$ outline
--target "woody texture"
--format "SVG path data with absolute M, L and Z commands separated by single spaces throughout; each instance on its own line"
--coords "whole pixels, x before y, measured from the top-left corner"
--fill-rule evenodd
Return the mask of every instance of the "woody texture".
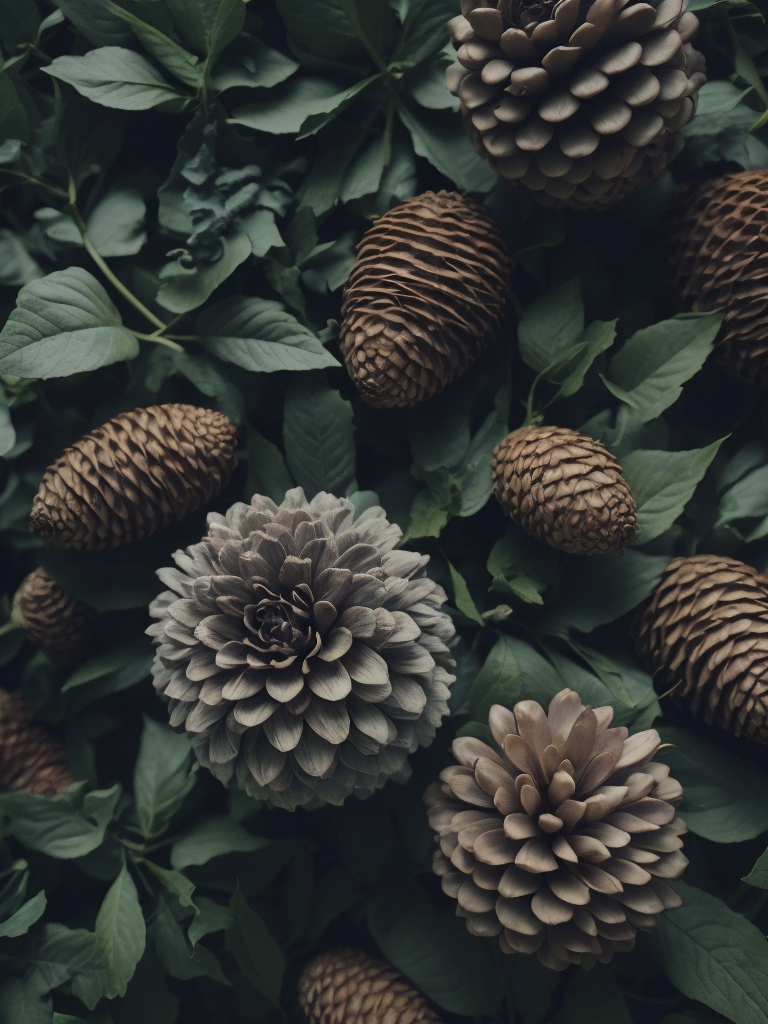
M 39 725 L 19 694 L 0 688 L 0 786 L 37 795 L 55 796 L 73 783 L 74 779 L 66 763 L 62 747 Z
M 19 624 L 30 641 L 39 647 L 54 663 L 64 666 L 75 665 L 87 656 L 93 644 L 94 611 L 87 603 L 75 599 L 45 573 L 39 567 L 23 580 L 14 597 L 14 618 Z

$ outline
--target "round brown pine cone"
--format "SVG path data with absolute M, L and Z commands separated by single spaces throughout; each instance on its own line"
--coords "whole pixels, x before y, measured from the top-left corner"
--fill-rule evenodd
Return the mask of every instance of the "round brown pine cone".
M 440 1020 L 420 993 L 400 974 L 387 963 L 353 948 L 339 948 L 318 956 L 306 966 L 299 981 L 299 1003 L 308 1024 L 440 1024 Z
M 716 358 L 728 373 L 742 380 L 768 388 L 768 185 L 768 169 L 740 171 L 702 184 L 694 184 L 683 189 L 674 211 L 666 256 L 666 276 L 674 299 L 697 311 L 723 309 L 725 313 L 716 348 Z
M 41 648 L 51 661 L 62 666 L 75 665 L 86 657 L 92 644 L 92 632 L 95 613 L 89 605 L 72 597 L 45 573 L 44 569 L 38 568 L 23 580 L 14 597 L 14 614 L 29 640 Z
M 30 530 L 57 547 L 89 550 L 112 548 L 146 537 L 202 506 L 223 489 L 233 469 L 237 435 L 235 425 L 222 413 L 189 405 L 167 404 L 124 412 L 78 440 L 46 471 L 34 501 L 29 523 Z
M 665 689 L 676 684 L 675 697 L 685 702 L 695 714 L 702 714 L 708 724 L 715 722 L 738 737 L 742 735 L 761 743 L 768 743 L 768 579 L 741 561 L 716 554 L 672 559 L 647 605 L 638 613 L 633 628 L 636 652 L 645 669 L 662 679 Z
M 465 125 L 477 149 L 504 177 L 523 183 L 545 204 L 566 204 L 579 208 L 606 208 L 658 176 L 683 147 L 679 131 L 694 115 L 698 91 L 706 80 L 704 57 L 689 43 L 699 26 L 695 15 L 685 11 L 686 0 L 559 0 L 461 0 L 462 15 L 448 23 L 459 61 L 448 69 L 448 88 L 460 98 Z
M 32 713 L 28 710 L 19 694 L 0 688 L 0 785 L 34 794 L 54 796 L 73 783 L 74 779 L 66 763 L 61 746 L 45 732 L 43 728 L 34 722 Z
M 346 288 L 342 308 L 341 346 L 347 369 L 366 403 L 378 408 L 411 407 L 433 397 L 464 373 L 491 341 L 503 315 L 511 284 L 511 263 L 500 233 L 483 208 L 461 193 L 441 191 L 413 197 L 381 216 L 363 236 Z
M 495 449 L 490 467 L 496 496 L 507 515 L 537 540 L 570 554 L 622 553 L 637 536 L 636 504 L 620 466 L 606 448 L 596 440 L 568 429 L 546 426 L 527 426 L 510 433 Z
M 576 692 L 566 689 L 554 697 L 546 713 L 536 701 L 522 701 L 511 711 L 497 704 L 490 711 L 491 745 L 469 736 L 455 739 L 452 748 L 458 764 L 446 768 L 425 793 L 429 819 L 439 845 L 432 865 L 446 893 L 458 901 L 457 915 L 466 919 L 467 929 L 476 936 L 497 936 L 504 953 L 536 953 L 543 964 L 558 971 L 575 964 L 608 963 L 614 952 L 631 950 L 638 929 L 651 929 L 661 911 L 681 905 L 681 900 L 665 880 L 679 877 L 687 864 L 679 837 L 688 830 L 675 813 L 683 795 L 680 784 L 669 777 L 669 767 L 650 760 L 661 744 L 657 731 L 651 729 L 629 737 L 627 728 L 609 728 L 613 713 L 611 707 L 585 708 Z

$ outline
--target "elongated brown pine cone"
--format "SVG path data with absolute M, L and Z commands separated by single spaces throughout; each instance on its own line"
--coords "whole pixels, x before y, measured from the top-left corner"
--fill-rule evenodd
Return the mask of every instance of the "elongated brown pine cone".
M 612 707 L 586 708 L 573 690 L 565 689 L 554 697 L 547 712 L 533 700 L 520 701 L 511 711 L 497 704 L 490 710 L 491 745 L 469 736 L 455 739 L 452 749 L 458 764 L 447 767 L 425 793 L 429 820 L 440 846 L 432 864 L 445 893 L 458 901 L 456 912 L 475 936 L 497 936 L 504 953 L 535 953 L 547 967 L 563 971 L 571 962 L 589 967 L 597 960 L 606 964 L 615 952 L 633 949 L 637 930 L 652 928 L 661 912 L 682 902 L 666 880 L 680 877 L 687 864 L 679 837 L 688 830 L 675 813 L 683 796 L 680 784 L 669 777 L 669 767 L 650 760 L 661 744 L 657 731 L 648 730 L 629 737 L 626 727 L 610 728 Z
M 299 981 L 299 1003 L 308 1024 L 440 1024 L 440 1020 L 421 994 L 398 972 L 387 963 L 353 948 L 339 948 L 318 956 L 306 966 Z
M 511 263 L 500 233 L 483 208 L 460 192 L 428 192 L 402 203 L 375 221 L 358 246 L 357 258 L 346 287 L 342 308 L 341 347 L 348 371 L 365 401 L 376 408 L 411 407 L 433 397 L 464 373 L 490 343 L 501 321 L 511 285 Z
M 548 426 L 528 426 L 510 433 L 497 447 L 492 457 L 491 470 L 496 497 L 507 515 L 527 532 L 543 543 L 571 554 L 623 553 L 637 536 L 636 504 L 620 466 L 606 448 L 594 439 L 567 429 Z
M 685 307 L 698 311 L 723 309 L 725 313 L 716 348 L 716 359 L 729 374 L 768 389 L 768 170 L 760 169 L 729 174 L 709 182 L 687 186 L 682 190 L 673 214 L 666 256 L 665 279 L 669 281 L 671 295 Z
M 54 546 L 84 550 L 102 550 L 145 538 L 203 505 L 222 490 L 232 472 L 237 438 L 236 426 L 222 413 L 189 405 L 167 404 L 124 412 L 78 440 L 46 471 L 33 504 L 29 529 Z
M 73 783 L 74 779 L 66 763 L 61 746 L 38 724 L 18 693 L 0 688 L 0 785 L 38 795 L 55 796 Z
M 89 605 L 72 597 L 47 575 L 43 569 L 38 568 L 27 576 L 22 582 L 14 597 L 14 613 L 29 640 L 41 648 L 51 661 L 62 666 L 75 665 L 86 657 L 92 645 L 95 613 Z
M 502 175 L 531 189 L 540 202 L 586 208 L 606 208 L 656 178 L 683 147 L 679 131 L 694 115 L 698 91 L 705 82 L 705 58 L 689 43 L 699 27 L 695 15 L 685 12 L 686 0 L 559 0 L 461 0 L 461 14 L 448 23 L 459 61 L 448 70 L 448 88 L 460 97 L 465 126 L 477 149 Z
M 716 554 L 672 559 L 647 605 L 639 612 L 632 629 L 636 651 L 646 670 L 658 676 L 666 690 L 676 684 L 675 696 L 709 724 L 715 722 L 738 737 L 743 736 L 760 743 L 768 743 L 768 579 L 741 561 Z

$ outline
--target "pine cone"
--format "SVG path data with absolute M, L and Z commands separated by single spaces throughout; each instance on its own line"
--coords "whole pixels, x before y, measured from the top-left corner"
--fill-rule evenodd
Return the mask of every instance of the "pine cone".
M 235 426 L 224 414 L 188 405 L 166 404 L 124 412 L 81 438 L 47 469 L 35 498 L 29 522 L 30 530 L 54 546 L 83 550 L 103 550 L 149 536 L 200 507 L 221 491 L 233 469 L 237 434 Z
M 743 736 L 760 743 L 768 742 L 768 579 L 743 562 L 723 556 L 702 555 L 675 559 L 669 563 L 655 592 L 636 618 L 632 631 L 637 654 L 646 669 L 661 679 L 665 689 L 676 684 L 675 697 L 685 702 L 695 714 L 702 714 L 708 724 L 715 722 L 737 736 Z
M 489 344 L 501 321 L 511 284 L 511 264 L 499 232 L 483 208 L 464 195 L 443 191 L 411 198 L 375 221 L 358 246 L 357 258 L 346 287 L 342 308 L 341 347 L 348 371 L 365 401 L 376 408 L 411 407 L 434 396 L 463 374 Z
M 342 948 L 330 951 L 317 957 L 308 964 L 301 976 L 298 989 L 299 1003 L 308 1024 L 440 1024 L 440 1020 L 420 993 L 400 974 L 385 962 L 353 948 Z
M 679 131 L 694 115 L 698 91 L 706 80 L 704 58 L 689 42 L 699 26 L 695 15 L 684 12 L 686 0 L 593 0 L 461 0 L 462 15 L 448 23 L 459 61 L 448 69 L 448 88 L 460 98 L 465 125 L 477 149 L 504 177 L 523 183 L 545 204 L 604 209 L 656 178 L 683 147 Z
M 86 657 L 92 644 L 92 634 L 95 612 L 89 605 L 72 597 L 48 576 L 43 569 L 38 568 L 24 579 L 14 597 L 14 615 L 30 641 L 41 648 L 48 658 L 58 665 L 67 666 L 75 665 Z
M 649 761 L 661 743 L 657 732 L 651 729 L 629 737 L 627 728 L 609 728 L 613 709 L 584 707 L 575 691 L 564 689 L 552 700 L 547 714 L 535 701 L 522 701 L 511 711 L 497 704 L 490 710 L 489 723 L 494 742 L 490 745 L 469 736 L 455 739 L 452 750 L 459 764 L 447 767 L 425 793 L 430 823 L 440 847 L 432 863 L 446 893 L 458 901 L 457 912 L 473 935 L 497 936 L 504 953 L 536 953 L 543 964 L 558 971 L 575 964 L 608 963 L 614 952 L 631 950 L 638 930 L 653 927 L 660 911 L 681 905 L 681 900 L 664 879 L 679 878 L 687 863 L 680 838 L 687 828 L 674 814 L 682 798 L 682 787 L 669 776 L 669 766 Z
M 545 426 L 527 426 L 510 433 L 497 447 L 493 455 L 491 469 L 496 497 L 507 515 L 527 532 L 540 541 L 570 554 L 623 553 L 637 536 L 636 504 L 620 466 L 604 446 L 593 439 L 567 429 Z
M 744 381 L 768 388 L 768 242 L 765 225 L 768 214 L 768 171 L 760 169 L 734 173 L 703 184 L 690 185 L 682 190 L 672 220 L 665 269 L 673 298 L 696 311 L 726 310 L 716 347 L 716 358 L 728 373 Z
M 66 764 L 61 746 L 46 733 L 43 728 L 34 722 L 32 713 L 28 710 L 19 694 L 0 688 L 0 785 L 30 793 L 54 797 L 75 781 Z
M 402 534 L 376 506 L 356 517 L 353 502 L 320 492 L 310 503 L 300 488 L 289 491 L 281 505 L 256 494 L 249 505 L 237 503 L 225 515 L 209 514 L 209 535 L 174 558 L 179 567 L 157 573 L 170 590 L 160 594 L 149 610 L 159 621 L 148 629 L 158 645 L 153 671 L 155 689 L 168 703 L 171 725 L 191 733 L 199 761 L 226 785 L 233 776 L 253 797 L 287 809 L 342 803 L 349 795 L 368 796 L 392 778 L 403 783 L 411 775 L 407 755 L 430 743 L 447 710 L 453 663 L 447 645 L 455 633 L 450 618 L 440 608 L 446 597 L 442 588 L 424 575 L 429 556 L 394 549 Z

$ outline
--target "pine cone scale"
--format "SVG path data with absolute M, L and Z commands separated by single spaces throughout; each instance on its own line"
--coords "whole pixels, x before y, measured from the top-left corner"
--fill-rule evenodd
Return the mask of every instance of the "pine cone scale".
M 95 612 L 84 602 L 75 600 L 57 584 L 41 569 L 37 569 L 23 580 L 14 597 L 14 614 L 29 640 L 40 647 L 53 662 L 60 665 L 75 665 L 86 656 L 92 646 Z
M 61 746 L 45 732 L 41 726 L 34 722 L 33 715 L 25 705 L 20 695 L 0 688 L 0 786 L 43 796 L 56 796 L 75 781 L 66 763 Z

